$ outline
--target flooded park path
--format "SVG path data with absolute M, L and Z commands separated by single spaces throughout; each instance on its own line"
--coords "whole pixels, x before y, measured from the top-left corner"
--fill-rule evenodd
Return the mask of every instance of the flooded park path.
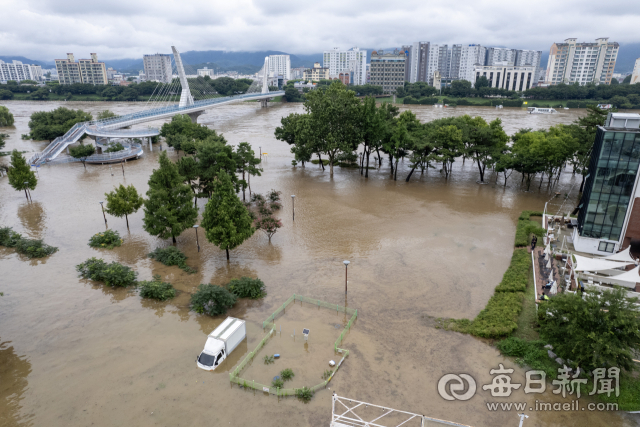
M 118 184 L 131 184 L 145 194 L 149 175 L 157 165 L 158 143 L 139 160 L 126 163 L 124 178 L 120 166 L 68 164 L 41 167 L 32 204 L 0 178 L 0 224 L 60 248 L 58 252 L 44 260 L 29 260 L 6 248 L 0 248 L 0 374 L 0 426 L 208 425 L 219 426 L 328 426 L 331 413 L 331 393 L 474 426 L 517 426 L 516 411 L 488 411 L 486 403 L 496 400 L 480 388 L 469 402 L 445 401 L 437 393 L 437 381 L 446 373 L 470 373 L 480 385 L 492 383 L 489 371 L 501 364 L 515 369 L 514 381 L 524 379 L 524 371 L 485 342 L 469 336 L 432 328 L 427 317 L 473 318 L 484 307 L 511 260 L 516 220 L 522 209 L 541 210 L 550 198 L 554 209 L 573 210 L 580 181 L 567 170 L 553 191 L 532 183 L 533 192 L 523 193 L 519 176 L 513 175 L 506 186 L 491 173 L 488 185 L 477 185 L 477 166 L 457 161 L 448 180 L 435 168 L 404 183 L 409 161 L 401 162 L 397 182 L 391 181 L 387 162 L 366 181 L 356 169 L 337 168 L 333 179 L 317 165 L 292 167 L 289 146 L 272 135 L 282 116 L 303 110 L 301 104 L 276 104 L 261 110 L 258 103 L 243 103 L 210 110 L 198 120 L 222 133 L 231 145 L 245 141 L 266 153 L 263 176 L 251 179 L 251 190 L 264 193 L 272 189 L 282 191 L 283 209 L 276 214 L 284 225 L 270 242 L 260 231 L 231 253 L 231 261 L 200 234 L 200 253 L 193 230 L 186 230 L 176 244 L 188 257 L 187 263 L 199 271 L 193 275 L 151 260 L 146 254 L 171 242 L 149 236 L 142 228 L 143 210 L 129 217 L 130 233 L 123 219 L 107 217 L 109 227 L 124 236 L 124 245 L 111 251 L 89 248 L 89 237 L 105 228 L 99 201 Z M 263 337 L 262 321 L 294 293 L 358 309 L 358 319 L 342 344 L 351 353 L 328 387 L 306 404 L 294 398 L 279 399 L 230 385 L 228 374 Z M 247 320 L 247 339 L 216 372 L 197 370 L 195 360 L 208 335 L 223 319 L 189 312 L 189 298 L 200 283 L 224 284 L 239 276 L 259 277 L 266 283 L 267 297 L 257 301 L 242 300 L 227 314 Z M 93 255 L 134 267 L 143 281 L 158 273 L 179 290 L 177 297 L 166 303 L 142 300 L 133 289 L 113 289 L 78 278 L 75 266 Z M 520 109 L 469 107 L 445 110 L 426 106 L 411 106 L 421 121 L 457 114 L 479 115 L 489 120 L 500 116 L 508 135 L 520 128 L 542 128 L 573 121 L 580 112 L 572 110 L 549 116 L 528 114 Z M 32 112 L 59 107 L 82 108 L 94 114 L 107 108 L 120 115 L 140 109 L 143 103 L 3 102 L 15 116 L 15 127 L 2 131 L 10 134 L 5 150 L 41 151 L 48 143 L 21 140 Z M 524 426 L 634 426 L 628 417 L 609 412 L 534 412 Z M 544 396 L 514 392 L 514 401 L 559 401 L 548 389 Z M 344 260 L 350 260 L 348 299 L 344 294 Z M 563 207 L 561 198 L 552 199 L 555 192 L 570 195 Z M 295 223 L 292 219 L 291 195 L 295 195 Z

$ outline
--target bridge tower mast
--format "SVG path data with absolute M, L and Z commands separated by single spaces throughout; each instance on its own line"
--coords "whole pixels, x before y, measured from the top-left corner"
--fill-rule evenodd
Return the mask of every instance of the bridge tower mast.
M 188 82 L 184 70 L 180 55 L 180 54 L 174 45 L 172 49 L 176 66 L 179 76 L 180 81 L 182 88 L 180 100 L 179 107 L 185 107 L 193 105 L 194 101 L 188 85 Z

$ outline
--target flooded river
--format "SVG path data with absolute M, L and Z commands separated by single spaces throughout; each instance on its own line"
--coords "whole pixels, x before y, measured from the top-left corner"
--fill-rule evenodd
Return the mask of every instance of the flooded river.
M 158 145 L 124 168 L 88 165 L 86 171 L 80 163 L 42 167 L 31 204 L 0 177 L 0 224 L 58 247 L 60 251 L 44 260 L 29 260 L 6 248 L 0 248 L 0 373 L 0 426 L 318 426 L 329 427 L 332 393 L 364 401 L 475 426 L 518 426 L 516 411 L 488 411 L 487 402 L 567 402 L 548 391 L 543 395 L 524 394 L 520 388 L 509 398 L 494 398 L 480 387 L 491 382 L 490 370 L 501 364 L 514 369 L 513 382 L 523 382 L 524 371 L 483 341 L 465 335 L 434 329 L 427 316 L 472 318 L 483 308 L 506 269 L 512 253 L 516 219 L 523 209 L 541 210 L 557 191 L 570 196 L 564 207 L 560 198 L 552 199 L 553 209 L 566 212 L 574 208 L 580 181 L 567 170 L 554 190 L 532 184 L 533 192 L 523 193 L 519 176 L 513 175 L 505 187 L 490 174 L 489 185 L 477 185 L 477 166 L 457 162 L 449 181 L 435 168 L 405 184 L 408 162 L 400 163 L 399 182 L 391 181 L 387 161 L 366 180 L 354 169 L 337 168 L 332 179 L 316 165 L 292 168 L 288 144 L 275 140 L 272 133 L 284 115 L 302 110 L 301 105 L 279 104 L 260 110 L 257 103 L 243 103 L 210 110 L 198 120 L 222 133 L 231 145 L 245 141 L 267 153 L 263 162 L 264 174 L 251 180 L 252 191 L 282 190 L 284 207 L 277 215 L 284 225 L 271 241 L 260 231 L 227 257 L 200 234 L 201 252 L 197 252 L 194 230 L 183 232 L 177 244 L 198 272 L 190 275 L 175 267 L 166 267 L 148 258 L 146 254 L 171 242 L 149 236 L 142 228 L 143 210 L 129 217 L 130 233 L 123 219 L 107 217 L 109 227 L 120 232 L 126 242 L 112 251 L 88 248 L 88 237 L 105 228 L 99 201 L 118 184 L 131 184 L 145 194 L 148 177 L 157 164 Z M 351 353 L 326 390 L 319 390 L 308 405 L 293 398 L 279 399 L 230 385 L 228 373 L 263 337 L 262 322 L 293 293 L 344 305 L 344 260 L 350 260 L 348 306 L 359 310 L 357 322 L 341 345 Z M 222 284 L 242 275 L 262 278 L 269 294 L 259 302 L 242 300 L 227 314 L 247 320 L 247 341 L 213 374 L 197 369 L 194 361 L 209 333 L 223 320 L 189 312 L 189 297 L 200 283 Z M 166 304 L 141 299 L 133 289 L 113 289 L 78 278 L 74 266 L 93 255 L 132 266 L 143 281 L 158 273 L 181 292 Z M 468 107 L 446 110 L 426 106 L 411 106 L 421 121 L 457 114 L 479 115 L 489 120 L 500 116 L 509 135 L 521 128 L 545 128 L 558 123 L 571 123 L 582 111 L 562 111 L 556 115 L 530 115 L 521 110 Z M 97 113 L 107 108 L 119 114 L 140 110 L 142 103 L 4 102 L 17 118 L 5 148 L 31 152 L 42 150 L 47 143 L 21 140 L 32 112 L 64 106 Z M 634 426 L 629 416 L 610 412 L 530 412 L 524 426 Z M 437 391 L 437 381 L 446 373 L 468 373 L 478 381 L 477 395 L 467 402 L 442 400 Z M 343 314 L 327 321 L 327 325 L 347 323 Z M 293 223 L 291 197 L 294 193 L 296 214 Z M 277 366 L 287 367 L 284 353 Z

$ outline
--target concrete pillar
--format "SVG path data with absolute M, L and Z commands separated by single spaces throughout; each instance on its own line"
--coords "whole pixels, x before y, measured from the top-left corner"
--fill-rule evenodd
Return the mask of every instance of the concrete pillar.
M 146 138 L 148 139 L 149 150 L 152 151 L 152 138 L 150 137 Z
M 203 111 L 195 111 L 197 112 L 188 113 L 188 115 L 191 119 L 193 124 L 194 123 L 197 123 L 197 118 L 205 112 Z
M 261 108 L 268 108 L 268 99 L 263 99 L 259 102 L 261 103 Z

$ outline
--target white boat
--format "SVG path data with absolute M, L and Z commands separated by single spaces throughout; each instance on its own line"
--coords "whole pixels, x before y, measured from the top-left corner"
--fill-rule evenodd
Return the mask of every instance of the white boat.
M 554 114 L 558 112 L 555 109 L 551 108 L 545 108 L 529 107 L 528 109 L 530 114 Z

